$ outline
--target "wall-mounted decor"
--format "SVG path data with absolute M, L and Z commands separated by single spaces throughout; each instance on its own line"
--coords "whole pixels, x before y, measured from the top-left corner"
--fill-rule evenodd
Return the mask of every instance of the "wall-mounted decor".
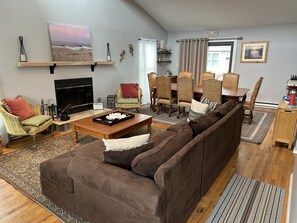
M 131 44 L 129 44 L 129 51 L 132 56 L 134 56 L 134 52 L 133 45 Z
M 26 52 L 24 46 L 23 40 L 23 36 L 19 36 L 20 46 L 20 61 L 23 62 L 27 62 L 27 57 Z
M 120 61 L 121 63 L 124 58 L 125 60 L 125 55 L 126 51 L 124 50 L 123 49 L 120 55 Z
M 256 42 L 245 42 L 241 43 L 241 57 L 240 62 L 243 63 L 266 63 L 267 59 L 267 57 L 269 41 L 260 41 Z
M 51 44 L 53 59 L 55 61 L 91 61 L 93 60 L 91 43 L 90 32 L 89 28 L 84 26 L 69 25 L 61 24 L 57 24 L 49 23 L 48 26 Z

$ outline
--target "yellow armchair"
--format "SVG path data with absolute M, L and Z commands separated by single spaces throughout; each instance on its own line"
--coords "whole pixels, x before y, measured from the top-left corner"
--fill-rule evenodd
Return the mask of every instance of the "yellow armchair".
M 31 108 L 34 113 L 34 116 L 25 120 L 22 121 L 21 118 L 10 113 L 5 109 L 3 103 L 0 102 L 0 116 L 2 119 L 4 123 L 7 133 L 12 136 L 29 136 L 29 135 L 33 137 L 33 143 L 35 144 L 35 135 L 45 130 L 50 127 L 53 123 L 51 116 L 46 115 L 42 115 L 40 110 L 40 106 L 34 106 L 30 105 Z
M 115 107 L 118 108 L 126 110 L 129 109 L 136 109 L 137 112 L 139 112 L 142 104 L 142 90 L 139 86 L 138 89 L 138 97 L 136 98 L 123 98 L 122 95 L 121 91 L 121 87 L 119 86 L 116 91 L 116 100 Z

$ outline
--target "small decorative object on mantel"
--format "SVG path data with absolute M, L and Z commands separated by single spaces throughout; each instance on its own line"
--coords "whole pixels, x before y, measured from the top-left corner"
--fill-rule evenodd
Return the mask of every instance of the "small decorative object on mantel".
M 134 56 L 134 52 L 132 51 L 134 51 L 133 46 L 132 44 L 129 44 L 129 51 L 132 56 Z
M 19 36 L 20 46 L 20 62 L 27 62 L 27 57 L 26 52 L 24 46 L 23 40 L 23 36 Z
M 111 55 L 109 45 L 109 43 L 107 43 L 107 61 L 111 61 Z
M 121 59 L 120 57 L 120 61 L 121 63 L 124 58 L 125 60 L 125 55 L 126 51 L 124 50 L 123 49 L 120 55 Z

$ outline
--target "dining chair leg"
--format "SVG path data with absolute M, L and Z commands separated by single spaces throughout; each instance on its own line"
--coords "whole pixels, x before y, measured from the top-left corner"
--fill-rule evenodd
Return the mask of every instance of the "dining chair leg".
M 249 114 L 249 119 L 248 123 L 251 124 L 253 119 L 253 114 L 251 110 Z
M 157 115 L 159 115 L 160 105 L 161 104 L 157 104 Z
M 180 111 L 180 106 L 178 106 L 177 115 L 178 120 L 179 119 Z
M 171 117 L 172 107 L 172 105 L 169 105 L 169 117 Z

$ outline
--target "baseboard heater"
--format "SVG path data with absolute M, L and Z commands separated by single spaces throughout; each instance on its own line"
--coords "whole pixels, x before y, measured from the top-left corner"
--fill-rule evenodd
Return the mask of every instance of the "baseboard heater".
M 270 108 L 277 109 L 278 105 L 279 104 L 274 103 L 264 102 L 255 102 L 255 107 Z

